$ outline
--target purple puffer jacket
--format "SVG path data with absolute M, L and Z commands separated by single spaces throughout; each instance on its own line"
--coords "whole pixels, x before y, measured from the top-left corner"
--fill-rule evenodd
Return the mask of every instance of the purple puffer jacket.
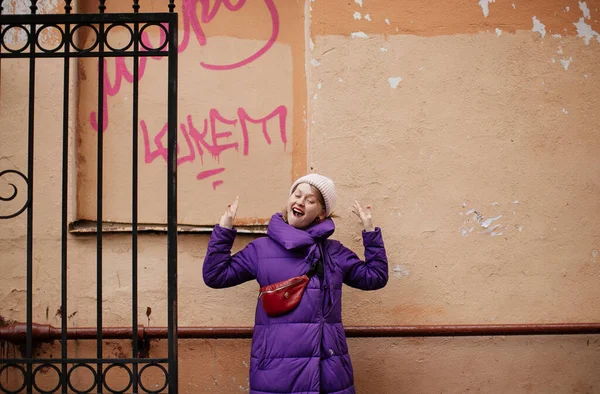
M 375 290 L 385 286 L 388 279 L 388 265 L 380 228 L 372 232 L 362 232 L 366 261 L 361 261 L 357 255 L 337 241 L 326 239 L 335 231 L 333 220 L 328 219 L 305 230 L 299 230 L 287 224 L 278 213 L 271 218 L 267 236 L 254 240 L 245 248 L 232 256 L 230 251 L 237 231 L 216 226 L 210 239 L 203 267 L 203 277 L 206 284 L 214 288 L 230 287 L 255 278 L 263 286 L 305 274 L 312 263 L 320 258 L 319 244 L 324 246 L 324 274 L 321 279 L 316 275 L 312 277 L 298 307 L 288 314 L 277 317 L 269 317 L 264 311 L 260 299 L 257 305 L 251 351 L 250 374 L 250 393 L 354 393 L 353 373 L 341 317 L 342 283 L 364 290 Z

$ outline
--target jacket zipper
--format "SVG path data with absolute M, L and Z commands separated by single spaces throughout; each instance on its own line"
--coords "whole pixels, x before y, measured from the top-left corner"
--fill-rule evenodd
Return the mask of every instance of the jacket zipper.
M 259 298 L 264 294 L 270 293 L 284 289 L 294 285 L 302 281 L 304 279 L 300 279 L 286 285 L 276 288 L 272 290 L 268 290 L 263 292 L 259 292 L 259 294 L 258 298 Z

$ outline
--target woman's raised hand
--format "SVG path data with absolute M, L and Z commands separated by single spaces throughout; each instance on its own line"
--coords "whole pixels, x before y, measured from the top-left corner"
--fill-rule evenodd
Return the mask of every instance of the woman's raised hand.
M 371 211 L 371 206 L 367 205 L 364 210 L 358 202 L 359 201 L 355 201 L 353 207 L 352 211 L 361 221 L 363 225 L 365 231 L 369 232 L 374 230 Z
M 237 213 L 238 205 L 239 201 L 239 197 L 236 197 L 236 199 L 233 203 L 228 205 L 225 211 L 225 212 L 222 216 L 219 223 L 220 227 L 223 227 L 231 229 L 233 228 L 233 224 L 235 217 Z

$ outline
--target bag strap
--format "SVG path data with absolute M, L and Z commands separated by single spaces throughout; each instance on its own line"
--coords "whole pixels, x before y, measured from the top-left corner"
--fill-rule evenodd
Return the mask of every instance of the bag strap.
M 320 254 L 321 255 L 319 259 L 314 263 L 311 266 L 306 274 L 307 278 L 312 278 L 318 271 L 319 265 L 323 267 L 323 256 L 324 258 L 323 252 L 324 254 L 323 248 L 321 244 L 318 245 L 319 248 Z

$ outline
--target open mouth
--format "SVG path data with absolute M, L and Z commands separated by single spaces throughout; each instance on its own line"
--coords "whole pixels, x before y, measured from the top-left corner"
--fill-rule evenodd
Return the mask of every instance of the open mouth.
M 304 216 L 305 214 L 306 213 L 302 210 L 296 207 L 292 208 L 292 213 L 295 217 L 299 218 Z

